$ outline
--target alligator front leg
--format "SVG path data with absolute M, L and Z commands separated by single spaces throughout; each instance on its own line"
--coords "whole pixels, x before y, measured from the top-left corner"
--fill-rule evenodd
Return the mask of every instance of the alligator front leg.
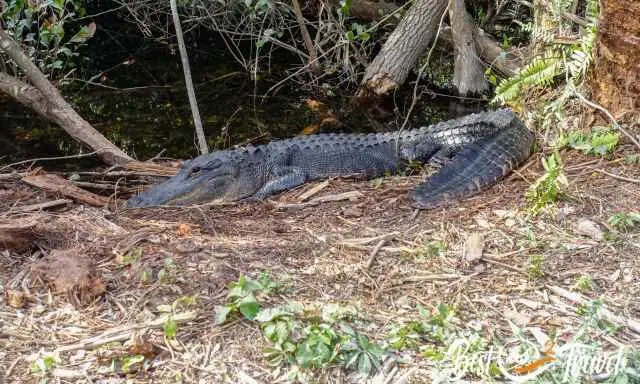
M 267 197 L 298 186 L 306 182 L 306 175 L 304 171 L 297 167 L 285 167 L 271 172 L 272 178 L 268 181 L 252 196 L 246 200 L 263 200 Z

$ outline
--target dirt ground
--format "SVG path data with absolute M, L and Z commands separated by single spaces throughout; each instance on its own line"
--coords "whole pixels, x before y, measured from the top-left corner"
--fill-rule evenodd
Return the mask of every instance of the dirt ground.
M 525 188 L 542 173 L 539 154 L 525 167 L 488 191 L 451 207 L 419 212 L 410 207 L 405 194 L 421 177 L 390 177 L 380 181 L 332 180 L 311 198 L 349 193 L 352 199 L 314 204 L 300 202 L 299 196 L 322 183 L 309 184 L 263 203 L 171 209 L 107 210 L 74 203 L 36 213 L 20 213 L 20 207 L 59 198 L 11 179 L 0 180 L 0 217 L 4 220 L 37 219 L 31 233 L 36 239 L 21 249 L 0 250 L 0 382 L 38 382 L 46 377 L 55 382 L 117 383 L 158 382 L 255 383 L 275 382 L 279 374 L 265 362 L 261 351 L 268 344 L 255 323 L 235 317 L 221 325 L 214 324 L 214 306 L 227 303 L 227 285 L 242 276 L 256 277 L 265 270 L 286 289 L 261 299 L 265 306 L 292 301 L 308 304 L 353 304 L 367 321 L 360 331 L 375 340 L 383 340 L 388 325 L 417 318 L 416 304 L 431 309 L 442 302 L 454 308 L 459 328 L 476 328 L 489 337 L 498 339 L 511 333 L 509 321 L 555 333 L 580 323 L 576 302 L 562 296 L 556 288 L 571 290 L 579 276 L 592 276 L 595 288 L 583 295 L 590 300 L 600 298 L 611 312 L 623 319 L 640 320 L 640 226 L 624 234 L 612 230 L 606 220 L 614 213 L 640 211 L 640 166 L 624 163 L 624 155 L 638 150 L 627 144 L 607 160 L 568 151 L 562 153 L 569 182 L 568 198 L 553 209 L 534 217 L 526 210 Z M 404 351 L 401 362 L 388 363 L 369 383 L 431 383 L 432 362 L 417 351 Z M 336 366 L 314 371 L 312 382 L 325 383 L 365 382 L 355 373 Z M 640 335 L 623 326 L 616 334 L 601 334 L 602 346 L 640 345 Z M 144 365 L 128 374 L 113 366 L 119 356 L 145 355 Z M 45 374 L 34 369 L 34 360 L 50 353 L 57 360 Z M 468 239 L 478 233 L 484 241 L 481 258 L 470 256 Z M 447 245 L 443 253 L 430 255 L 416 252 L 433 240 Z M 175 338 L 166 337 L 162 327 L 170 310 L 178 326 Z M 541 275 L 532 271 L 532 256 L 541 256 Z M 194 296 L 197 300 L 172 306 L 178 299 Z

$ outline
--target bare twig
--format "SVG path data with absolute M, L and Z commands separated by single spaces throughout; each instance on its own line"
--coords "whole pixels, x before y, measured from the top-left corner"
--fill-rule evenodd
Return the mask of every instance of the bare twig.
M 377 254 L 387 241 L 387 239 L 383 239 L 378 242 L 378 243 L 374 248 L 370 254 L 368 258 L 367 262 L 365 266 L 365 269 L 370 269 L 374 261 Z
M 54 160 L 73 159 L 88 157 L 95 155 L 98 151 L 94 151 L 85 154 L 71 155 L 66 156 L 54 157 L 38 158 L 21 161 L 15 163 L 9 164 L 0 168 L 0 172 L 6 169 L 19 165 L 29 163 L 34 163 L 38 161 L 50 161 Z
M 317 55 L 316 50 L 307 28 L 305 22 L 300 5 L 298 0 L 292 0 L 294 12 L 296 17 L 297 22 L 298 22 L 303 39 L 305 45 L 309 54 L 309 62 L 314 72 L 320 68 L 319 64 L 316 60 Z
M 503 267 L 510 270 L 517 272 L 525 276 L 529 276 L 527 272 L 521 269 L 502 262 L 495 260 L 485 255 L 482 258 L 482 260 L 490 264 L 491 264 Z
M 597 172 L 602 173 L 616 179 L 629 182 L 638 183 L 640 184 L 640 180 L 638 179 L 634 179 L 621 176 L 613 174 L 602 169 L 596 169 Z
M 193 116 L 194 123 L 199 144 L 200 152 L 201 154 L 205 154 L 209 153 L 208 147 L 201 120 L 196 98 L 185 44 L 177 8 L 177 4 L 176 0 L 170 0 L 173 21 L 176 33 L 185 80 L 189 100 Z

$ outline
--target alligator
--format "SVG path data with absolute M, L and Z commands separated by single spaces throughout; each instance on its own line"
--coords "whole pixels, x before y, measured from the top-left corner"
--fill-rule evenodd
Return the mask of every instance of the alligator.
M 176 175 L 128 200 L 127 207 L 132 208 L 166 205 L 182 206 L 217 201 L 255 201 L 295 187 L 312 180 L 357 174 L 369 178 L 380 177 L 403 170 L 413 161 L 427 162 L 440 166 L 440 170 L 409 192 L 409 200 L 414 207 L 424 209 L 446 206 L 486 189 L 508 174 L 531 156 L 534 136 L 510 109 L 500 109 L 466 116 L 417 129 L 383 133 L 359 134 L 320 134 L 296 137 L 257 146 L 244 146 L 213 152 L 185 162 Z

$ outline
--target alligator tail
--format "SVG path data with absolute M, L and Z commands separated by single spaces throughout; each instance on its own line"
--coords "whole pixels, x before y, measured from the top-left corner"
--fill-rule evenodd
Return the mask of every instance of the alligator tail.
M 527 160 L 531 155 L 534 139 L 534 134 L 526 128 L 520 120 L 514 118 L 510 126 L 495 136 L 468 145 L 455 155 L 453 160 L 409 193 L 409 197 L 414 207 L 425 209 L 445 206 L 475 194 L 491 186 Z

